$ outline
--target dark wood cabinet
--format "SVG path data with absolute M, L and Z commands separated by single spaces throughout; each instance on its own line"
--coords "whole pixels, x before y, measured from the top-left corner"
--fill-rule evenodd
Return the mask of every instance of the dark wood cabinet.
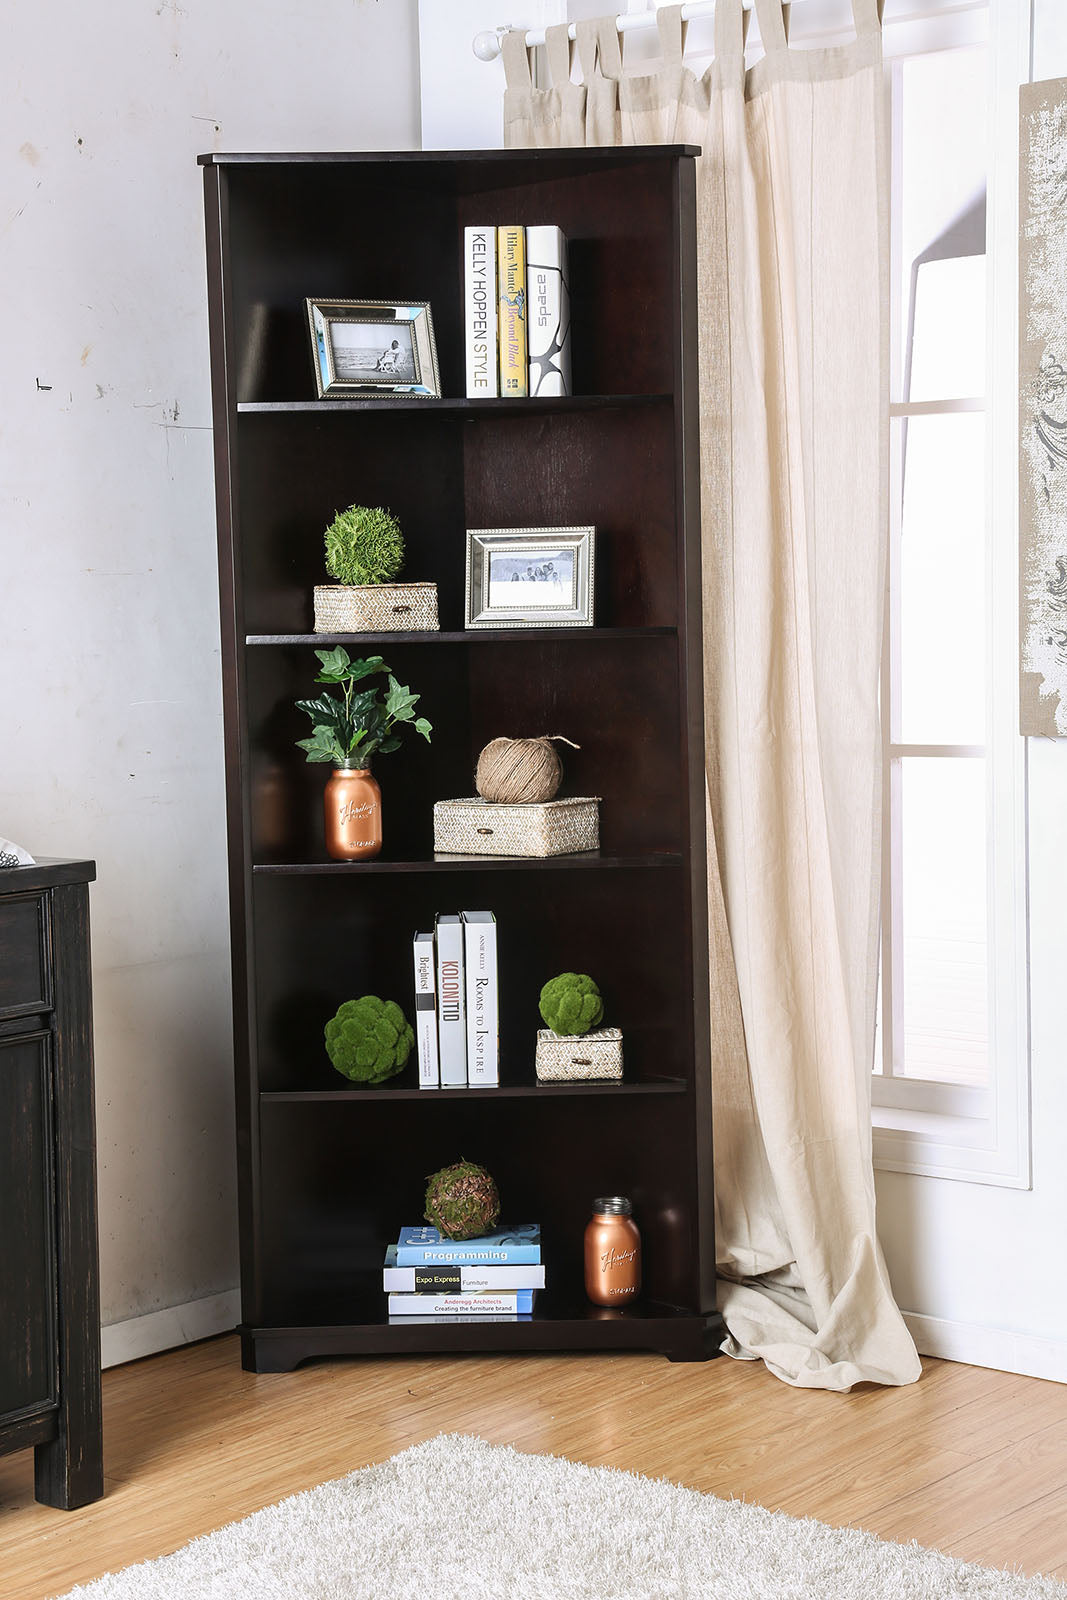
M 100 1348 L 88 894 L 96 869 L 91 861 L 43 861 L 32 867 L 0 869 L 0 1268 L 0 1452 L 34 1445 L 37 1499 L 70 1510 L 102 1495 Z
M 239 1149 L 244 1362 L 254 1369 L 285 1369 L 312 1355 L 406 1351 L 655 1348 L 685 1360 L 713 1354 L 720 1335 L 714 1278 L 697 439 L 694 151 L 678 148 L 204 157 L 221 593 Z M 497 913 L 501 988 L 501 1088 L 419 1092 L 414 1068 L 376 1091 L 346 1086 L 325 1057 L 321 1029 L 342 1001 L 372 991 L 412 1009 L 411 936 L 439 912 L 485 906 Z M 425 1175 L 460 1156 L 484 1161 L 498 1179 L 509 1218 L 542 1223 L 548 1286 L 529 1322 L 389 1322 L 380 1280 L 384 1246 L 422 1213 Z M 465 224 L 558 223 L 569 240 L 575 395 L 538 400 L 465 399 L 460 255 Z M 328 769 L 307 765 L 294 742 L 308 731 L 293 704 L 314 682 L 314 649 L 335 642 L 384 657 L 435 726 L 430 748 L 417 739 L 380 763 L 386 845 L 379 860 L 354 866 L 325 859 L 321 794 Z M 582 747 L 566 753 L 567 792 L 602 796 L 600 852 L 542 860 L 435 857 L 432 802 L 470 794 L 477 753 L 492 736 L 563 733 Z M 568 524 L 597 526 L 596 626 L 586 629 L 463 631 L 465 529 Z M 430 301 L 444 389 L 440 399 L 316 400 L 304 311 L 305 295 Z M 437 581 L 442 632 L 314 636 L 311 590 L 324 579 L 321 534 L 337 509 L 355 501 L 393 509 L 407 538 L 406 578 Z M 591 970 L 626 1041 L 623 1084 L 537 1085 L 533 1061 L 540 984 L 565 969 Z M 645 1297 L 632 1307 L 602 1311 L 584 1300 L 581 1237 L 595 1194 L 629 1193 L 644 1237 Z

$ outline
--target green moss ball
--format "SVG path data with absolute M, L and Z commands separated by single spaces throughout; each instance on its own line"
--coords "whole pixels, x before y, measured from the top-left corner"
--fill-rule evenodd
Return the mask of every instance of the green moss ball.
M 583 1035 L 599 1025 L 604 1015 L 603 1001 L 598 986 L 589 975 L 565 972 L 548 981 L 540 992 L 539 1007 L 542 1018 L 552 1031 L 561 1036 Z
M 462 1160 L 432 1174 L 428 1180 L 425 1201 L 425 1217 L 444 1237 L 461 1240 L 478 1237 L 492 1230 L 500 1219 L 500 1201 L 497 1186 L 487 1169 L 475 1163 Z
M 414 1043 L 413 1030 L 400 1008 L 393 1001 L 384 1001 L 372 994 L 345 1002 L 324 1028 L 326 1050 L 336 1070 L 351 1081 L 368 1085 L 378 1084 L 400 1072 L 406 1063 Z

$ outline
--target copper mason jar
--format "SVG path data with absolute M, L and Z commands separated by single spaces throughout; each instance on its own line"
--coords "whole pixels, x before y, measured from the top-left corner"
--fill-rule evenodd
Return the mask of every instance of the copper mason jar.
M 380 788 L 369 768 L 344 764 L 335 768 L 325 786 L 324 801 L 326 851 L 334 860 L 355 861 L 373 858 L 380 853 L 382 845 L 381 802 Z
M 632 1218 L 632 1206 L 628 1198 L 617 1196 L 596 1199 L 593 1203 L 593 1215 L 586 1228 L 584 1257 L 586 1293 L 591 1301 L 602 1306 L 618 1305 L 636 1298 L 641 1288 L 641 1241 L 638 1229 Z

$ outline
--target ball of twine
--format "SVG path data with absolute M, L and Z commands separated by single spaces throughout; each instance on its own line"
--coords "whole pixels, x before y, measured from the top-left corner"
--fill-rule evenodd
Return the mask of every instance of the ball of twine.
M 561 736 L 541 736 L 527 739 L 497 738 L 485 746 L 478 759 L 476 781 L 477 792 L 487 801 L 514 804 L 544 803 L 554 798 L 561 784 L 563 771 L 561 760 L 551 740 L 559 740 L 576 749 L 580 747 Z

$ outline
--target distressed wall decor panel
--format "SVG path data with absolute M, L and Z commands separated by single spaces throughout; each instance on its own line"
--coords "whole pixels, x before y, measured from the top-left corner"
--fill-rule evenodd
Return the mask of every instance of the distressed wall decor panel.
M 1067 736 L 1067 78 L 1024 85 L 1021 90 L 1020 299 L 1020 599 L 1020 732 L 1028 735 Z

